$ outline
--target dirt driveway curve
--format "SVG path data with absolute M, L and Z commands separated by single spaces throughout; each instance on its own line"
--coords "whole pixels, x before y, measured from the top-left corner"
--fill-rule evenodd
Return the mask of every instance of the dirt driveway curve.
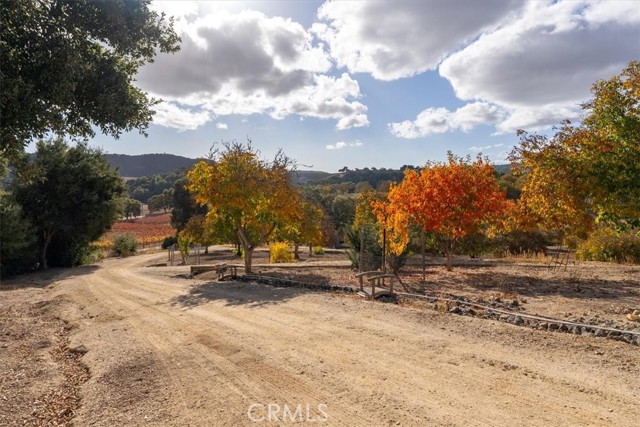
M 417 307 L 404 307 L 361 300 L 356 297 L 282 289 L 248 283 L 212 283 L 184 278 L 185 267 L 145 267 L 162 260 L 163 254 L 104 261 L 98 268 L 57 281 L 50 289 L 51 298 L 63 301 L 60 316 L 71 324 L 70 346 L 84 345 L 88 351 L 82 358 L 92 376 L 81 388 L 81 405 L 72 421 L 79 426 L 145 425 L 255 427 L 283 425 L 331 427 L 424 426 L 636 426 L 640 415 L 640 348 L 601 339 L 535 331 L 486 320 L 452 316 Z

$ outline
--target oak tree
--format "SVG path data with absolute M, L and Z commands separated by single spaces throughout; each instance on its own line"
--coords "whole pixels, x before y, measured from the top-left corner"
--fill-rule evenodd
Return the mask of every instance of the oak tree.
M 179 48 L 179 38 L 172 28 L 173 20 L 150 10 L 150 0 L 112 1 L 83 0 L 4 0 L 0 2 L 0 61 L 2 68 L 0 75 L 0 155 L 13 158 L 31 139 L 43 137 L 51 132 L 61 135 L 84 137 L 93 136 L 95 127 L 106 134 L 118 137 L 122 132 L 136 129 L 143 133 L 151 120 L 155 101 L 133 84 L 139 66 L 152 61 L 157 52 L 176 52 Z
M 88 244 L 96 240 L 118 220 L 122 212 L 122 205 L 126 196 L 126 188 L 116 169 L 112 168 L 100 150 L 91 148 L 84 144 L 69 147 L 64 141 L 58 139 L 50 142 L 39 141 L 35 156 L 28 169 L 21 173 L 15 185 L 14 194 L 15 199 L 36 230 L 39 248 L 40 268 L 45 269 L 49 266 L 72 266 L 78 264 Z

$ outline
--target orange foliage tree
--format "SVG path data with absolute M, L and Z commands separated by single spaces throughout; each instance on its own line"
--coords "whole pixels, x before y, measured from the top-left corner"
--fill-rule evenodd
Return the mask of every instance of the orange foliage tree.
M 388 216 L 393 218 L 396 211 L 399 219 L 405 214 L 412 223 L 421 228 L 426 232 L 433 232 L 447 257 L 447 267 L 450 271 L 452 267 L 453 244 L 459 239 L 497 221 L 508 208 L 510 203 L 506 198 L 506 192 L 501 190 L 494 173 L 494 168 L 485 160 L 479 157 L 474 161 L 457 157 L 449 153 L 448 164 L 428 163 L 421 171 L 407 170 L 403 181 L 398 185 L 392 187 L 388 195 Z M 401 225 L 397 230 L 403 230 Z
M 223 143 L 223 150 L 213 152 L 210 161 L 199 162 L 188 174 L 189 183 L 187 189 L 195 196 L 197 204 L 208 205 L 207 225 L 223 235 L 229 235 L 231 230 L 236 234 L 243 250 L 246 273 L 251 273 L 252 256 L 254 249 L 265 242 L 278 226 L 299 221 L 301 201 L 299 192 L 293 186 L 289 178 L 290 160 L 280 152 L 272 162 L 261 159 L 250 143 L 242 144 L 234 141 Z
M 407 214 L 404 210 L 395 208 L 392 204 L 387 201 L 372 201 L 373 212 L 377 220 L 379 228 L 379 240 L 384 252 L 385 258 L 396 256 L 400 256 L 405 252 L 410 241 L 409 228 L 409 219 Z

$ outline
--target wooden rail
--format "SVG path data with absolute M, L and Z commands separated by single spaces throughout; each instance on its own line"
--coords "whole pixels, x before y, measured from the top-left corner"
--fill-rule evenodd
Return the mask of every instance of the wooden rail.
M 371 293 L 371 298 L 374 299 L 378 296 L 385 295 L 394 295 L 394 280 L 400 281 L 397 275 L 391 274 L 386 274 L 379 271 L 369 271 L 356 274 L 355 277 L 359 279 L 360 292 L 366 295 L 366 291 L 364 289 L 364 279 L 366 278 L 369 282 L 372 288 Z M 376 296 L 376 286 L 381 287 L 384 283 L 386 278 L 390 279 L 389 287 L 389 291 L 379 292 Z
M 237 277 L 237 271 L 238 267 L 234 265 L 222 264 L 216 265 L 196 265 L 190 266 L 191 277 L 205 272 L 214 271 L 217 273 L 217 280 L 222 280 L 225 276 L 233 277 Z

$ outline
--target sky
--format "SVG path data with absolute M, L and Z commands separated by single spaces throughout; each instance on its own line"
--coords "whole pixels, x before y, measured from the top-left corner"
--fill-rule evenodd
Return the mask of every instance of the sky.
M 279 148 L 298 162 L 299 168 L 334 172 L 341 168 L 394 167 L 446 160 L 448 150 L 461 156 L 482 154 L 497 163 L 505 163 L 508 153 L 517 142 L 516 129 L 548 134 L 566 118 L 576 123 L 581 117 L 580 104 L 589 99 L 592 83 L 619 74 L 630 61 L 640 59 L 640 5 L 633 0 L 595 1 L 424 0 L 420 1 L 261 1 L 156 1 L 151 7 L 175 18 L 175 28 L 182 38 L 181 49 L 177 54 L 159 54 L 154 62 L 140 68 L 135 84 L 153 97 L 161 100 L 146 138 L 134 131 L 117 139 L 98 134 L 91 143 L 107 152 L 127 154 L 168 153 L 194 158 L 206 155 L 214 142 L 249 139 L 265 158 L 272 158 Z

